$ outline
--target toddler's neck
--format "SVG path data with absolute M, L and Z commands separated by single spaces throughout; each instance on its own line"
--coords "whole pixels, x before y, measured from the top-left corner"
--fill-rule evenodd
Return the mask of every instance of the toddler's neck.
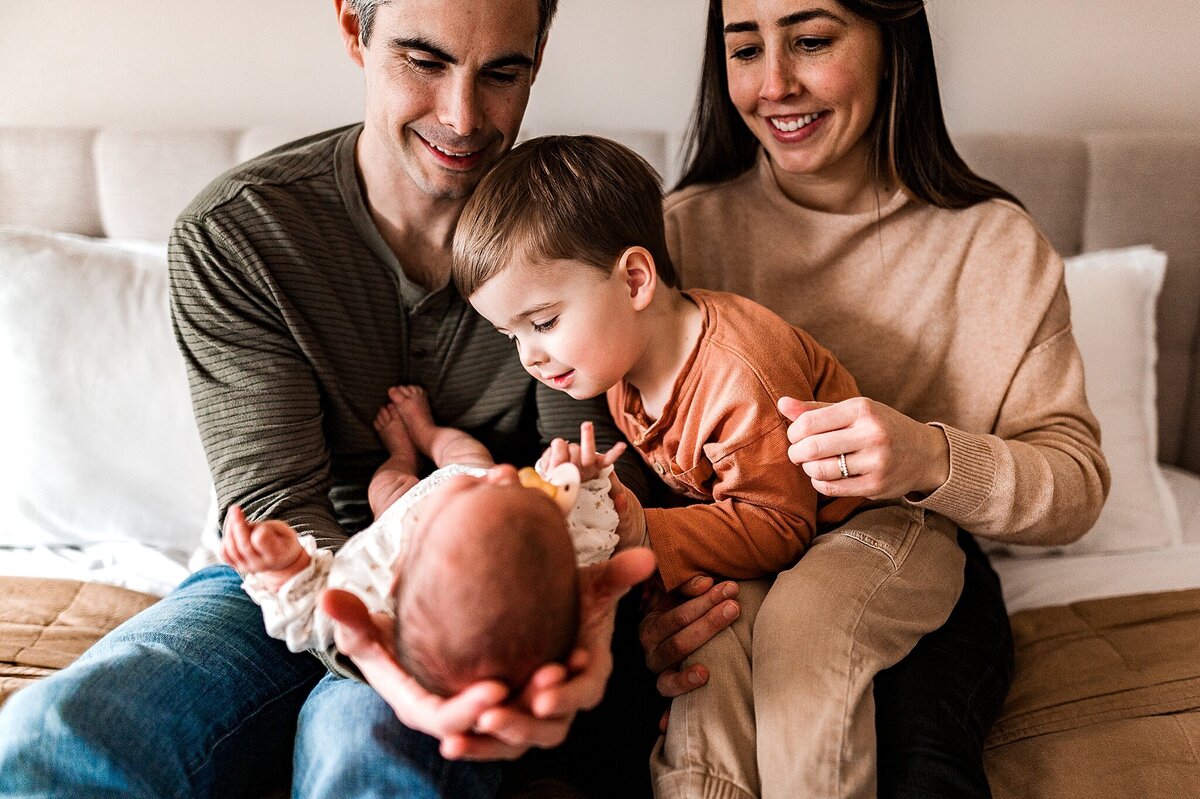
M 701 336 L 703 321 L 701 310 L 693 301 L 676 289 L 660 286 L 645 317 L 645 345 L 641 356 L 624 378 L 639 391 L 644 412 L 652 420 L 658 420 L 669 401 L 680 374 L 690 358 Z

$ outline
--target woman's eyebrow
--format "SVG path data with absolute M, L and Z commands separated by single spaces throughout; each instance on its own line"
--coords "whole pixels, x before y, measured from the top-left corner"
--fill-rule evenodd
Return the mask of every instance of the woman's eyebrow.
M 792 13 L 778 19 L 775 24 L 777 28 L 786 28 L 796 24 L 817 19 L 827 19 L 845 25 L 845 20 L 833 13 L 825 9 L 809 9 Z M 723 29 L 724 34 L 728 35 L 733 33 L 754 32 L 759 30 L 758 22 L 753 21 L 728 23 Z

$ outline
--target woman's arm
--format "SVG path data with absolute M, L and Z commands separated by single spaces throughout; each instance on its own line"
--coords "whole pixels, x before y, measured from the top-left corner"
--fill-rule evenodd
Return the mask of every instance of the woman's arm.
M 1111 478 L 1099 444 L 1099 428 L 1084 395 L 1083 364 L 1069 326 L 1069 304 L 1061 282 L 1034 340 L 1013 375 L 991 433 L 970 432 L 943 423 L 922 424 L 881 403 L 860 398 L 830 405 L 781 400 L 780 409 L 791 420 L 789 458 L 802 466 L 818 491 L 831 496 L 901 497 L 950 518 L 966 531 L 1010 543 L 1053 545 L 1075 541 L 1091 527 L 1102 508 Z M 845 452 L 849 478 L 841 477 L 838 455 Z

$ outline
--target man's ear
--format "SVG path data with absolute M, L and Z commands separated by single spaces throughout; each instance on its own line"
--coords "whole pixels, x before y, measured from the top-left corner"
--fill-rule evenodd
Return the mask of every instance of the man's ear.
M 626 249 L 622 254 L 616 268 L 628 289 L 631 302 L 635 310 L 642 310 L 650 305 L 657 288 L 657 271 L 653 256 L 645 247 L 635 246 Z
M 338 17 L 339 26 L 345 49 L 351 58 L 360 68 L 364 66 L 362 51 L 363 47 L 360 36 L 360 21 L 358 15 L 347 0 L 334 0 L 335 9 Z
M 543 61 L 544 53 L 549 34 L 548 29 L 540 38 L 536 53 L 530 81 L 532 84 L 536 79 Z

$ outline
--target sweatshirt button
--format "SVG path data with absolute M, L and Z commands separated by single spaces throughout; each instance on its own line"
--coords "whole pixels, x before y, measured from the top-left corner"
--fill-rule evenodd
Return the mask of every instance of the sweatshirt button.
M 655 463 L 654 468 L 656 472 L 660 475 L 664 475 L 666 470 L 662 463 Z

